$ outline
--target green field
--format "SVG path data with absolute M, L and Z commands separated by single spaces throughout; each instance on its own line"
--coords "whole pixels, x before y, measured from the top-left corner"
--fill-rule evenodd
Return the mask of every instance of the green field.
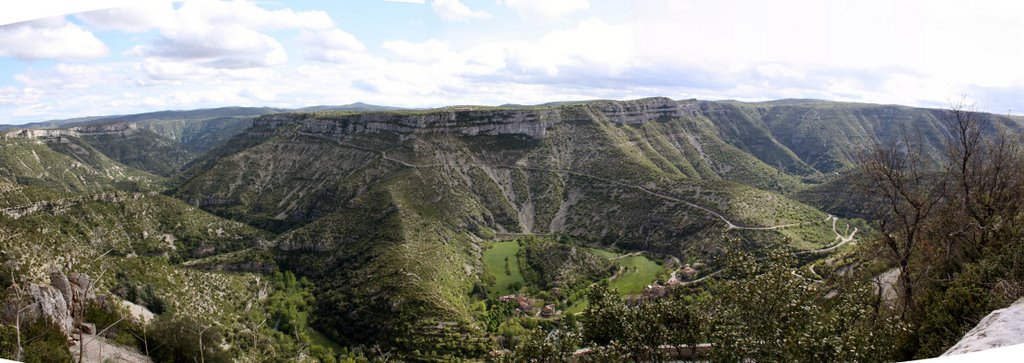
M 597 249 L 591 249 L 596 253 L 613 261 L 623 269 L 619 277 L 609 282 L 609 288 L 616 290 L 621 296 L 638 294 L 642 292 L 645 286 L 657 280 L 657 275 L 665 269 L 653 261 L 644 256 L 633 256 L 618 258 L 622 254 L 607 250 Z M 584 298 L 572 304 L 564 312 L 564 314 L 574 314 L 582 312 L 588 307 L 588 301 Z
M 663 267 L 659 265 L 649 258 L 642 256 L 630 256 L 619 258 L 613 261 L 622 268 L 618 277 L 609 282 L 609 288 L 616 290 L 622 295 L 629 295 L 638 294 L 642 292 L 645 286 L 654 282 L 657 278 L 658 274 L 663 271 Z
M 615 279 L 609 282 L 609 288 L 615 290 L 622 296 L 640 294 L 646 286 L 657 280 L 658 274 L 663 272 L 664 268 L 653 260 L 641 255 L 621 257 L 622 253 L 594 248 L 592 251 L 610 260 L 620 267 L 620 271 Z M 489 287 L 489 295 L 493 297 L 516 293 L 509 285 L 517 283 L 523 285 L 527 284 L 520 271 L 520 262 L 517 256 L 520 247 L 517 241 L 493 242 L 490 247 L 484 251 L 483 260 L 486 271 L 495 277 L 494 284 Z M 585 301 L 581 301 L 569 309 L 572 313 L 585 308 Z
M 495 277 L 495 283 L 489 288 L 489 293 L 492 297 L 511 294 L 515 292 L 510 285 L 517 283 L 521 285 L 527 284 L 520 271 L 520 266 L 517 254 L 519 250 L 519 244 L 515 241 L 509 242 L 498 242 L 494 243 L 484 252 L 483 259 L 486 271 Z
M 613 280 L 609 282 L 609 288 L 617 290 L 620 295 L 631 295 L 641 293 L 646 285 L 650 284 L 657 280 L 658 275 L 665 269 L 652 260 L 644 256 L 640 255 L 624 257 L 619 258 L 623 255 L 612 251 L 598 249 L 591 249 L 596 253 L 611 260 L 622 268 L 618 276 Z
M 591 248 L 591 250 L 597 254 L 609 259 L 611 259 L 620 256 L 621 254 L 612 251 L 595 248 Z
M 587 299 L 583 298 L 573 304 L 563 312 L 564 315 L 568 315 L 577 314 L 585 311 L 589 304 Z
M 344 347 L 332 340 L 319 331 L 310 327 L 307 330 L 308 335 L 312 344 L 319 345 L 324 347 L 333 349 L 336 353 L 340 353 Z

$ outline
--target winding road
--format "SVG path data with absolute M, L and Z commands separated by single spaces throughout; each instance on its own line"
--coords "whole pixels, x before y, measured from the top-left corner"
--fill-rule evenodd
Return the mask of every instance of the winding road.
M 847 236 L 842 234 L 837 231 L 836 224 L 839 218 L 830 214 L 827 218 L 832 220 L 832 227 L 833 231 L 836 235 L 836 238 L 839 242 L 829 247 L 814 250 L 802 251 L 798 254 L 818 254 L 832 251 L 850 242 L 854 241 L 856 233 L 858 232 L 858 228 L 854 227 L 853 231 Z M 847 229 L 850 228 L 848 224 Z
M 517 169 L 527 171 L 537 171 L 571 175 L 590 179 L 614 185 L 635 189 L 650 195 L 669 201 L 682 204 L 702 211 L 724 222 L 729 230 L 735 229 L 742 230 L 773 230 L 791 227 L 795 227 L 814 223 L 810 222 L 793 223 L 773 226 L 756 226 L 737 224 L 731 221 L 721 214 L 709 208 L 678 198 L 657 192 L 638 185 L 621 182 L 586 173 L 561 169 L 552 169 L 500 164 L 483 164 L 479 163 L 469 164 L 436 163 L 418 164 L 388 156 L 386 151 L 369 149 L 346 143 L 339 140 L 309 133 L 299 132 L 302 135 L 332 141 L 341 146 L 357 150 L 373 153 L 378 153 L 382 159 L 410 168 L 426 168 L 469 165 L 475 167 L 487 166 L 491 167 Z M 844 235 L 838 232 L 837 227 L 838 217 L 829 214 L 825 221 L 831 219 L 833 232 L 839 242 L 829 247 L 813 250 L 801 251 L 796 254 L 816 254 L 825 253 L 835 250 L 852 241 L 858 231 L 857 227 L 848 235 Z M 724 269 L 720 269 L 694 280 L 679 283 L 675 286 L 688 286 L 698 284 L 721 273 Z M 525 235 L 534 233 L 518 233 L 514 235 Z M 674 278 L 678 270 L 673 272 Z

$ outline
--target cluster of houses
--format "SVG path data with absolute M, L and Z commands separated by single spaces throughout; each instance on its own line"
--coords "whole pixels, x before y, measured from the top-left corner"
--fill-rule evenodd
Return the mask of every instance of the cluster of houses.
M 555 316 L 559 313 L 554 304 L 543 305 L 539 310 L 535 308 L 534 301 L 525 295 L 512 294 L 499 297 L 499 301 L 505 303 L 516 303 L 516 308 L 515 310 L 517 315 L 539 316 L 545 318 L 549 318 Z
M 685 281 L 691 281 L 696 278 L 699 272 L 695 268 L 688 264 L 681 268 L 663 285 L 657 282 L 647 285 L 641 293 L 637 295 L 631 295 L 626 297 L 626 303 L 630 305 L 635 305 L 645 301 L 653 300 L 668 295 L 671 289 L 681 284 Z
M 686 264 L 672 275 L 671 277 L 664 285 L 657 282 L 647 285 L 640 294 L 627 296 L 625 299 L 627 304 L 634 305 L 666 296 L 670 293 L 671 289 L 681 284 L 685 281 L 692 281 L 698 276 L 699 272 L 693 266 Z M 530 298 L 526 295 L 520 294 L 511 294 L 498 297 L 498 300 L 503 303 L 514 303 L 516 315 L 537 316 L 544 318 L 548 318 L 556 316 L 560 313 L 556 308 L 555 304 L 542 305 L 538 310 L 535 304 L 536 300 Z M 559 291 L 553 291 L 557 295 Z

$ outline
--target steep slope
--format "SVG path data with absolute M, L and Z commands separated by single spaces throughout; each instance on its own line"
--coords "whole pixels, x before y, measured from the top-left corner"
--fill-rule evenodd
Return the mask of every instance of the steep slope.
M 860 149 L 870 144 L 872 139 L 889 140 L 901 137 L 905 132 L 924 146 L 925 155 L 936 160 L 944 155 L 943 139 L 948 132 L 947 126 L 950 120 L 949 110 L 925 109 L 902 106 L 847 103 L 816 101 L 784 101 L 750 105 L 760 110 L 763 122 L 769 129 L 774 137 L 791 150 L 802 160 L 823 173 L 831 173 L 852 166 Z M 1019 117 L 977 113 L 977 117 L 988 126 L 985 132 L 995 132 L 994 127 L 1004 127 L 1013 132 L 1024 131 L 1024 121 Z
M 285 111 L 284 109 L 261 107 L 225 107 L 221 108 L 203 109 L 184 111 L 166 111 L 110 117 L 90 122 L 90 124 L 105 123 L 133 123 L 140 129 L 147 130 L 168 139 L 176 141 L 190 152 L 198 154 L 206 152 L 250 126 L 252 118 L 266 114 Z
M 180 144 L 144 129 L 139 129 L 136 124 L 122 123 L 113 123 L 74 127 L 69 129 L 76 132 L 80 138 L 108 157 L 130 167 L 146 171 L 161 176 L 169 176 L 180 169 L 195 156 Z
M 77 132 L 69 130 L 18 130 L 6 132 L 0 140 L 0 177 L 16 183 L 70 192 L 78 192 L 120 189 L 129 190 L 151 190 L 162 189 L 162 179 L 146 172 L 128 167 L 109 158 L 80 137 Z
M 269 234 L 241 224 L 214 216 L 169 197 L 152 193 L 110 192 L 73 194 L 20 185 L 0 179 L 0 264 L 4 277 L 0 303 L 6 312 L 17 306 L 39 306 L 21 316 L 21 325 L 42 319 L 65 324 L 64 334 L 70 334 L 71 325 L 79 326 L 69 314 L 71 303 L 67 281 L 91 276 L 96 288 L 85 293 L 92 300 L 83 317 L 90 327 L 95 323 L 96 331 L 107 331 L 119 346 L 140 343 L 126 330 L 146 330 L 139 326 L 147 321 L 131 321 L 120 306 L 131 306 L 133 313 L 156 314 L 158 319 L 148 326 L 150 334 L 171 321 L 189 321 L 191 325 L 177 325 L 183 329 L 218 328 L 208 331 L 234 343 L 224 349 L 234 349 L 234 354 L 261 349 L 252 345 L 240 346 L 237 340 L 248 341 L 264 315 L 268 292 L 273 291 L 265 277 L 249 273 L 222 273 L 182 267 L 179 262 L 235 251 L 241 252 L 259 250 L 260 243 L 270 238 Z M 9 284 L 15 281 L 30 293 L 13 294 Z M 68 350 L 66 337 L 62 336 L 54 349 Z M 260 334 L 269 335 L 274 333 L 266 328 Z M 267 267 L 274 268 L 273 261 L 268 259 Z M 29 353 L 28 360 L 39 359 Z
M 46 129 L 91 127 L 110 124 L 131 124 L 133 128 L 150 131 L 161 137 L 177 142 L 190 153 L 201 154 L 207 152 L 250 126 L 252 118 L 266 114 L 289 111 L 287 109 L 264 107 L 223 107 L 218 108 L 177 111 L 161 111 L 126 115 L 94 116 L 32 123 L 21 125 L 0 125 L 0 131 L 16 129 Z M 300 108 L 293 110 L 301 112 L 330 111 L 387 111 L 400 110 L 402 108 L 359 103 L 334 106 L 325 105 Z M 159 172 L 156 174 L 167 175 Z
M 193 208 L 182 202 L 159 194 L 116 191 L 112 192 L 73 194 L 52 191 L 0 181 L 0 235 L 4 236 L 2 250 L 9 254 L 24 256 L 26 266 L 42 268 L 63 259 L 105 251 L 117 256 L 159 256 L 177 261 L 248 248 L 270 237 L 266 233 L 240 223 L 223 219 Z
M 183 148 L 198 155 L 206 152 L 246 129 L 251 125 L 252 116 L 232 116 L 202 119 L 162 120 L 151 120 L 136 122 L 139 128 L 150 131 L 160 136 L 180 143 Z
M 803 189 L 790 195 L 795 199 L 832 214 L 853 218 L 871 218 L 878 215 L 880 206 L 884 206 L 884 200 L 880 200 L 878 196 L 864 194 L 859 186 L 862 182 L 862 176 L 857 170 L 836 175 L 826 182 Z

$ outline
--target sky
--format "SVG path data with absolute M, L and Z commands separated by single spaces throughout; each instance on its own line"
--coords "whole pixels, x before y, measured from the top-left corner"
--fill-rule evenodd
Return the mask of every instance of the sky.
M 359 102 L 406 107 L 428 107 L 471 104 L 492 105 L 594 99 L 630 99 L 653 96 L 754 101 L 801 98 L 943 107 L 965 98 L 981 111 L 1024 114 L 1024 1 L 870 0 L 632 0 L 309 0 L 289 1 L 35 0 L 0 4 L 0 60 L 0 125 L 63 118 L 227 106 L 301 107 Z

